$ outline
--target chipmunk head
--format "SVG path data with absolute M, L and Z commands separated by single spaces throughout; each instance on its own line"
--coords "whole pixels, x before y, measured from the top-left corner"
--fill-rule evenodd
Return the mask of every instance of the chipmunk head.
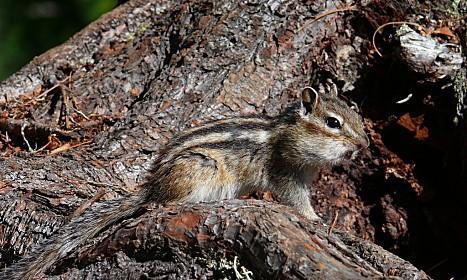
M 294 121 L 296 124 L 290 134 L 293 135 L 291 139 L 295 148 L 295 156 L 299 156 L 303 161 L 311 163 L 336 163 L 344 159 L 349 158 L 357 151 L 369 146 L 369 140 L 364 130 L 361 117 L 343 101 L 333 96 L 325 96 L 321 97 L 314 89 L 307 87 L 302 90 L 302 98 L 300 106 L 295 108 L 294 113 L 295 116 Z

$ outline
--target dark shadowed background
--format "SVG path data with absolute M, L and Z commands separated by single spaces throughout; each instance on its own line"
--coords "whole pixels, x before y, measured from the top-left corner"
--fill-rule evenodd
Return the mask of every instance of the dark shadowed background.
M 0 3 L 0 80 L 3 80 L 29 62 L 34 56 L 38 55 L 54 46 L 62 43 L 75 33 L 97 18 L 104 13 L 115 7 L 118 3 L 124 1 L 110 0 L 45 0 L 41 1 L 35 0 L 2 0 Z

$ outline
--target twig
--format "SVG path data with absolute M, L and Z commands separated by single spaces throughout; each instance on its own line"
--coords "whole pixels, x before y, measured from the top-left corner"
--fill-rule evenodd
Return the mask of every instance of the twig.
M 241 266 L 241 268 L 247 280 L 252 280 L 252 278 L 250 278 L 250 275 L 254 274 L 253 273 L 253 272 L 248 270 L 243 266 Z
M 252 272 L 247 270 L 244 266 L 239 267 L 242 269 L 242 273 L 239 272 L 237 268 L 237 266 L 240 264 L 237 262 L 238 258 L 236 255 L 234 258 L 233 268 L 236 276 L 236 279 L 241 280 L 246 278 L 248 280 L 253 280 L 250 278 L 250 274 L 252 274 Z M 243 276 L 242 274 L 243 272 Z
M 60 146 L 61 147 L 56 148 L 49 153 L 49 155 L 52 155 L 60 153 L 68 150 L 71 149 L 71 145 L 68 143 L 66 143 Z
M 357 10 L 355 6 L 350 6 L 348 7 L 340 8 L 327 11 L 324 12 L 318 15 L 312 19 L 304 23 L 302 27 L 301 27 L 295 32 L 297 33 L 301 32 L 304 29 L 308 27 L 314 23 L 315 22 L 323 18 L 332 14 L 338 13 L 340 12 L 353 11 Z
M 237 279 L 243 279 L 243 277 L 239 272 L 237 269 L 237 264 L 238 266 L 237 261 L 238 257 L 236 256 L 234 257 L 233 268 Z
M 381 25 L 377 28 L 373 34 L 372 39 L 372 43 L 375 50 L 381 58 L 383 56 L 379 50 L 376 45 L 375 40 L 377 33 L 385 27 L 389 25 L 401 25 L 405 24 L 415 26 L 420 29 L 423 30 L 423 27 L 420 25 L 416 23 L 401 21 L 397 21 L 393 22 L 389 22 Z
M 79 134 L 75 133 L 72 131 L 67 131 L 57 128 L 52 128 L 40 123 L 31 120 L 27 121 L 23 120 L 9 118 L 7 119 L 0 119 L 0 131 L 10 132 L 12 134 L 16 135 L 15 131 L 18 127 L 21 131 L 21 126 L 25 125 L 25 124 L 30 126 L 32 130 L 47 134 L 51 134 L 55 133 L 64 136 L 75 138 L 79 137 Z
M 75 210 L 71 216 L 71 218 L 74 218 L 79 216 L 83 213 L 84 213 L 87 208 L 88 208 L 103 196 L 105 195 L 106 191 L 104 188 L 101 188 L 92 198 L 88 200 Z
M 88 144 L 92 143 L 92 140 L 87 140 L 89 141 L 86 141 L 79 143 L 75 145 L 71 145 L 68 143 L 65 144 L 51 151 L 49 155 L 52 155 L 60 153 L 77 147 Z
M 38 149 L 33 152 L 33 153 L 37 153 L 40 152 L 46 148 L 51 142 L 50 139 L 45 145 Z
M 339 209 L 338 208 L 335 212 L 335 214 L 332 222 L 328 230 L 327 234 L 330 235 L 331 235 L 334 228 L 337 222 L 338 217 L 339 213 Z
M 75 111 L 82 116 L 87 120 L 91 120 L 90 118 L 81 111 L 77 108 L 79 108 L 77 103 L 73 95 L 71 96 L 72 102 L 72 103 L 74 111 Z
M 30 144 L 25 135 L 24 131 L 25 127 L 29 124 L 26 122 L 21 125 L 21 134 L 25 143 L 26 143 L 28 148 L 29 152 L 34 152 L 34 151 L 30 145 Z
M 413 94 L 411 92 L 408 96 L 403 99 L 400 100 L 395 102 L 397 104 L 402 104 L 408 101 L 412 98 Z
M 70 76 L 67 77 L 59 81 L 53 86 L 42 93 L 36 97 L 36 100 L 40 98 L 45 97 L 48 93 L 52 91 L 56 88 L 60 86 L 69 79 L 72 77 Z
M 58 124 L 60 125 L 60 121 L 63 119 L 65 123 L 65 125 L 64 123 L 65 129 L 69 129 L 71 127 L 69 123 L 69 119 L 70 115 L 68 101 L 68 87 L 62 85 L 60 86 L 61 92 L 62 102 L 60 111 L 59 120 Z

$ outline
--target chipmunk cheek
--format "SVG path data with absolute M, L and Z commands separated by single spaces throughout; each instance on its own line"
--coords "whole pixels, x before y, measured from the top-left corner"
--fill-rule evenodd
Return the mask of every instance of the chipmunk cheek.
M 349 149 L 345 143 L 341 141 L 328 141 L 327 144 L 328 145 L 327 149 L 325 149 L 326 153 L 322 155 L 326 160 L 335 163 L 340 161 L 345 158 L 346 153 L 350 150 Z

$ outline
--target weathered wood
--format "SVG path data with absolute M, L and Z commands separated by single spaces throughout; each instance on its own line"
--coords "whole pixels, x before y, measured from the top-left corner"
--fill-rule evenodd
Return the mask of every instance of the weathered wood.
M 339 230 L 329 235 L 328 228 L 319 224 L 313 224 L 284 206 L 255 200 L 234 200 L 208 204 L 170 205 L 163 207 L 148 205 L 152 210 L 141 216 L 126 222 L 89 241 L 80 251 L 65 260 L 56 267 L 57 275 L 50 279 L 77 279 L 94 278 L 99 274 L 101 279 L 140 279 L 141 277 L 197 279 L 203 277 L 238 279 L 248 273 L 251 279 L 267 279 L 271 278 L 286 279 L 359 279 L 393 277 L 393 279 L 428 279 L 428 277 L 410 264 L 367 241 L 363 241 Z
M 143 179 L 158 151 L 174 133 L 203 121 L 233 115 L 260 113 L 273 115 L 297 97 L 297 89 L 310 84 L 321 89 L 338 87 L 340 91 L 355 99 L 366 78 L 368 72 L 374 71 L 374 54 L 370 40 L 376 26 L 386 22 L 411 18 L 425 7 L 412 1 L 366 1 L 348 7 L 344 1 L 251 1 L 247 3 L 236 1 L 152 1 L 134 0 L 120 6 L 83 30 L 65 43 L 36 58 L 17 73 L 0 84 L 0 126 L 7 126 L 2 131 L 2 144 L 18 149 L 16 153 L 4 149 L 0 158 L 0 262 L 5 266 L 31 250 L 32 245 L 56 232 L 83 205 L 90 207 L 100 189 L 105 189 L 106 193 L 102 199 L 111 199 L 133 191 Z M 324 172 L 313 188 L 312 200 L 326 223 L 331 224 L 336 219 L 336 226 L 364 239 L 375 240 L 378 234 L 388 248 L 394 249 L 407 240 L 410 207 L 417 208 L 424 187 L 414 173 L 414 165 L 405 161 L 385 146 L 381 133 L 371 121 L 367 120 L 373 146 L 355 161 Z M 411 272 L 425 275 L 374 245 L 340 233 L 325 237 L 323 225 L 310 225 L 317 233 L 312 233 L 309 227 L 295 227 L 297 223 L 307 223 L 299 218 L 300 222 L 286 223 L 307 239 L 326 238 L 346 243 L 349 255 L 383 260 L 382 255 L 390 258 L 393 265 L 384 266 L 381 261 L 359 263 L 345 257 L 335 263 L 336 267 L 345 267 L 351 275 L 361 275 L 360 270 L 373 276 L 392 275 L 391 267 L 401 271 L 394 274 L 408 280 Z M 129 260 L 133 247 L 124 245 L 121 253 L 106 252 L 110 257 L 100 262 L 80 263 L 82 269 L 65 272 L 69 276 L 79 277 L 101 273 L 110 278 L 115 269 L 137 275 L 154 268 L 155 263 L 170 271 L 163 275 L 209 276 L 208 267 L 191 268 L 166 261 L 163 256 L 155 256 L 152 262 L 145 263 L 143 259 Z M 166 235 L 142 236 L 140 242 L 160 240 L 165 252 L 189 263 L 198 261 L 181 247 L 176 247 Z M 144 230 L 154 231 L 161 215 L 183 212 L 190 206 L 171 206 L 165 210 L 157 209 L 140 218 L 145 223 Z M 27 130 L 24 136 L 20 132 L 7 138 L 5 133 L 12 124 L 15 129 L 23 127 L 22 121 L 28 121 L 29 127 L 40 128 L 41 135 Z M 246 223 L 253 223 L 258 206 L 252 202 L 256 206 L 241 208 Z M 260 275 L 271 275 L 267 262 L 251 267 Z M 282 229 L 278 219 L 272 216 L 271 227 L 260 228 L 265 232 Z M 291 215 L 284 206 L 265 205 L 279 215 Z M 96 248 L 89 245 L 87 249 L 105 252 L 110 243 L 97 243 Z M 403 197 L 402 204 L 391 191 L 380 191 L 386 187 L 394 187 Z M 197 247 L 197 252 L 213 259 L 220 256 Z M 317 269 L 311 272 L 318 278 L 332 272 Z M 218 253 L 231 257 L 232 247 Z M 197 210 L 204 213 L 212 206 L 198 206 Z M 227 211 L 220 216 L 227 218 L 236 214 Z M 152 246 L 142 247 L 140 252 L 148 253 Z M 300 263 L 293 263 L 295 271 L 300 272 Z M 117 239 L 128 240 L 129 236 L 115 235 Z M 371 112 L 371 107 L 367 114 L 377 120 Z M 335 258 L 328 251 L 325 257 Z M 251 202 L 232 202 L 246 205 Z M 63 269 L 71 267 L 64 263 Z

